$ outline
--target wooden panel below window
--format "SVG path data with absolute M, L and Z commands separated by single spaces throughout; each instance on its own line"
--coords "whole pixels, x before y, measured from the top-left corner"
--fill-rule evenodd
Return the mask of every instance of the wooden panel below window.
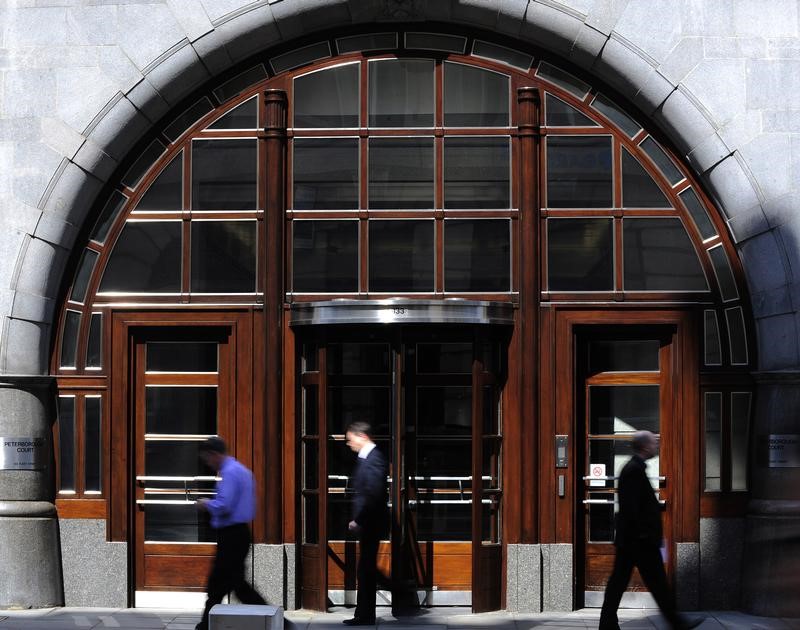
M 615 556 L 614 547 L 609 544 L 609 553 L 597 554 L 587 554 L 585 568 L 585 591 L 604 591 L 607 582 L 613 568 Z M 627 591 L 648 591 L 638 571 L 635 567 L 628 585 Z
M 56 499 L 56 506 L 58 517 L 62 519 L 105 519 L 107 514 L 107 501 L 104 499 Z
M 180 587 L 184 590 L 191 590 L 204 591 L 214 558 L 210 556 L 145 555 L 145 569 L 144 574 L 146 578 L 144 588 Z

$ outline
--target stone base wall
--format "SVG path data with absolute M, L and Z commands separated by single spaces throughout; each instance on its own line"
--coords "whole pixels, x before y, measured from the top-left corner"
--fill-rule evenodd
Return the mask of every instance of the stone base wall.
M 741 589 L 741 582 L 745 527 L 745 518 L 703 518 L 700 522 L 700 608 L 706 610 L 726 610 L 742 608 Z

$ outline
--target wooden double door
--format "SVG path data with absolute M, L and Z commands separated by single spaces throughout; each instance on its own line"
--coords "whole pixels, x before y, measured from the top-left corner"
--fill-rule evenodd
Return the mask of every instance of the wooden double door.
M 501 473 L 502 440 L 500 399 L 504 359 L 503 345 L 484 331 L 469 330 L 441 332 L 385 327 L 331 331 L 304 341 L 300 355 L 300 415 L 302 489 L 300 498 L 301 588 L 303 607 L 318 609 L 355 602 L 358 542 L 347 532 L 352 496 L 350 480 L 356 457 L 346 445 L 345 434 L 348 423 L 362 419 L 372 424 L 375 442 L 389 460 L 388 490 L 390 519 L 379 552 L 379 567 L 385 578 L 379 582 L 379 602 L 398 608 L 443 605 L 467 605 L 478 611 L 500 608 L 501 562 L 500 519 L 502 500 Z

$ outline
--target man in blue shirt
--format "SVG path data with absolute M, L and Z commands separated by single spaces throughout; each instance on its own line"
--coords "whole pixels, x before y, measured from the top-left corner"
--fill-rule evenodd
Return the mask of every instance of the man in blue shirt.
M 215 560 L 207 583 L 207 598 L 202 618 L 195 630 L 207 630 L 209 611 L 216 604 L 220 603 L 223 597 L 233 591 L 242 603 L 263 605 L 266 601 L 244 579 L 244 563 L 250 547 L 251 539 L 249 524 L 255 517 L 255 495 L 253 474 L 232 456 L 227 455 L 225 442 L 220 437 L 211 437 L 200 447 L 200 456 L 207 466 L 217 473 L 221 480 L 217 483 L 215 499 L 198 499 L 197 508 L 210 514 L 212 527 L 217 531 L 217 548 Z

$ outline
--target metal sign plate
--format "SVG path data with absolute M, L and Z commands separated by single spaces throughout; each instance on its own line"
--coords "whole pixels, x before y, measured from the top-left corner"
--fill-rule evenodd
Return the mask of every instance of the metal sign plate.
M 793 468 L 800 467 L 800 435 L 796 434 L 771 434 L 767 436 L 767 446 L 768 452 L 767 463 L 767 467 L 772 468 Z
M 40 470 L 45 468 L 46 456 L 46 439 L 42 437 L 0 437 L 0 470 Z

